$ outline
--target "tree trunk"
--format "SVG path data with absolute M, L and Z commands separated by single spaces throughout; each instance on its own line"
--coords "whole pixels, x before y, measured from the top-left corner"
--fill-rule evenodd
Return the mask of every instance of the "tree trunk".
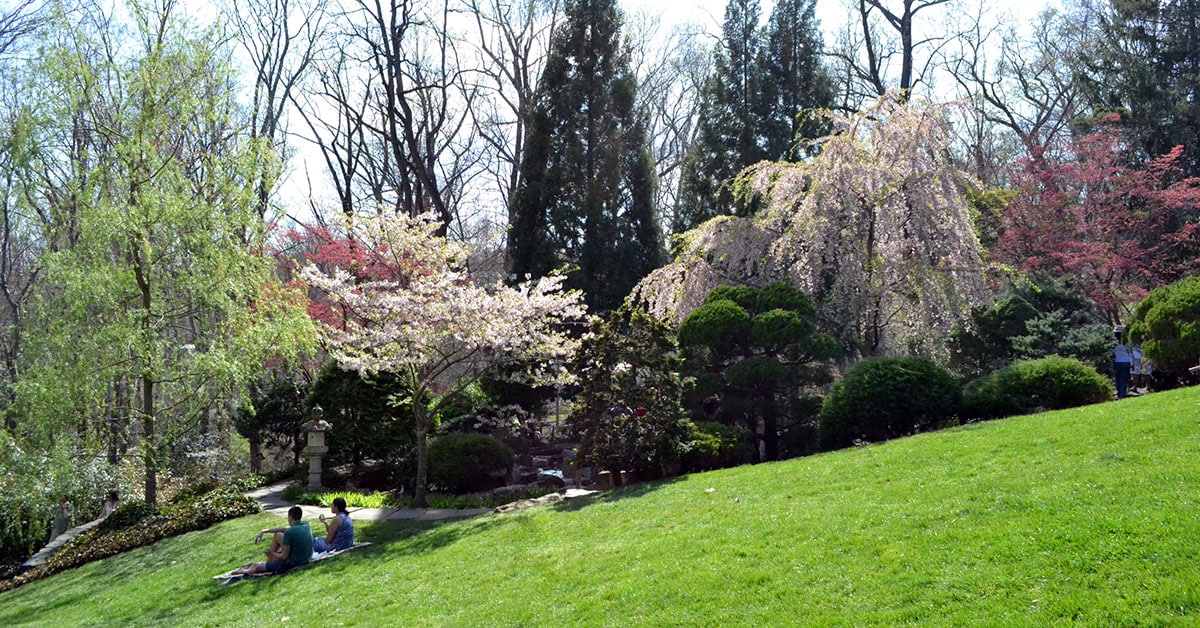
M 763 394 L 761 401 L 762 405 L 762 424 L 763 430 L 762 435 L 765 461 L 774 461 L 779 459 L 779 445 L 778 422 L 776 414 L 776 405 L 773 392 Z
M 414 418 L 416 419 L 417 472 L 415 484 L 413 504 L 414 508 L 427 508 L 426 493 L 428 470 L 428 449 L 427 445 L 429 428 L 424 409 L 418 409 L 418 403 L 415 399 L 413 405 Z
M 250 457 L 250 471 L 254 474 L 260 474 L 262 470 L 262 463 L 263 459 L 261 438 L 257 434 L 254 438 L 249 439 Z
M 142 435 L 143 455 L 145 470 L 145 493 L 144 498 L 147 504 L 156 505 L 157 495 L 157 475 L 156 470 L 157 464 L 156 455 L 157 443 L 155 435 L 155 423 L 153 401 L 153 382 L 144 374 L 143 385 L 143 431 Z

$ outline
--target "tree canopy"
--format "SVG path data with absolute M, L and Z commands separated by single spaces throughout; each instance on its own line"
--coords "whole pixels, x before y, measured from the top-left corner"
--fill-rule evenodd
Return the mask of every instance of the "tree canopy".
M 938 107 L 905 104 L 894 96 L 857 115 L 832 117 L 834 133 L 820 140 L 821 153 L 804 163 L 763 163 L 745 172 L 736 183 L 740 202 L 759 208 L 748 217 L 719 217 L 684 235 L 674 263 L 654 272 L 638 285 L 633 298 L 646 302 L 653 313 L 679 321 L 696 309 L 714 286 L 733 282 L 756 286 L 783 280 L 812 296 L 821 317 L 849 355 L 925 354 L 944 357 L 949 330 L 985 297 L 982 253 L 975 235 L 966 191 L 972 180 L 956 168 L 947 151 L 952 138 L 946 117 Z
M 412 217 L 387 212 L 346 217 L 337 221 L 338 229 L 372 258 L 371 271 L 363 274 L 359 269 L 323 268 L 311 263 L 302 270 L 302 277 L 332 304 L 331 319 L 321 323 L 321 335 L 327 349 L 341 367 L 365 375 L 385 373 L 396 377 L 408 396 L 391 400 L 396 405 L 410 405 L 416 424 L 418 463 L 415 505 L 423 507 L 428 466 L 427 439 L 435 417 L 456 392 L 505 366 L 522 366 L 529 381 L 544 382 L 565 375 L 563 368 L 579 344 L 565 324 L 587 322 L 580 292 L 563 292 L 561 276 L 543 277 L 514 287 L 477 285 L 463 267 L 467 248 L 435 235 L 440 225 L 429 216 Z
M 510 268 L 515 278 L 544 277 L 565 265 L 570 271 L 566 286 L 582 289 L 590 306 L 602 312 L 617 308 L 640 277 L 662 264 L 664 254 L 661 228 L 653 204 L 656 181 L 644 124 L 636 105 L 636 78 L 629 66 L 629 54 L 621 39 L 622 15 L 614 0 L 568 0 L 563 23 L 555 33 L 533 103 L 509 237 Z

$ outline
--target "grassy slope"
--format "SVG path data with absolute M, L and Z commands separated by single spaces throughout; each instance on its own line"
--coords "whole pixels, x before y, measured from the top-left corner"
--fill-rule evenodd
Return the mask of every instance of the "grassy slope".
M 75 570 L 0 595 L 0 623 L 242 625 L 286 624 L 447 625 L 892 625 L 905 622 L 1039 626 L 1072 620 L 1094 625 L 1200 622 L 1200 388 L 1064 411 L 987 423 L 821 456 L 697 475 L 619 492 L 593 501 L 437 525 L 360 524 L 361 536 L 377 544 L 287 577 L 217 587 L 209 577 L 256 555 L 247 538 L 278 520 L 265 515 L 238 520 Z

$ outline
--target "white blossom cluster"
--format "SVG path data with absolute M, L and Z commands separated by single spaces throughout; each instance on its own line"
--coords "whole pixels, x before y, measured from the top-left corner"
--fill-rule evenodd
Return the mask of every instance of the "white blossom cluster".
M 336 324 L 322 324 L 322 338 L 341 367 L 366 374 L 382 372 L 412 372 L 433 391 L 448 389 L 465 378 L 475 379 L 493 368 L 514 363 L 533 365 L 528 377 L 541 384 L 567 376 L 562 368 L 578 348 L 579 340 L 567 332 L 566 323 L 589 323 L 581 293 L 562 291 L 562 277 L 552 276 L 510 287 L 499 283 L 489 286 L 477 285 L 463 269 L 466 248 L 437 235 L 430 217 L 415 217 L 381 212 L 343 220 L 337 226 L 375 256 L 371 267 L 389 269 L 364 278 L 340 269 L 325 271 L 312 263 L 302 271 L 303 280 L 326 293 L 340 317 Z

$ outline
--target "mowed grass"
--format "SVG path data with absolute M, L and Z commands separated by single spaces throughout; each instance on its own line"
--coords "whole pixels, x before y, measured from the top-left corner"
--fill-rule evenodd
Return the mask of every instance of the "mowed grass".
M 279 519 L 263 515 L 230 522 L 49 578 L 0 595 L 0 625 L 322 625 L 508 626 L 949 625 L 1040 626 L 1069 623 L 1100 626 L 1200 624 L 1200 389 L 1187 389 L 1071 410 L 990 422 L 809 458 L 690 476 L 566 504 L 441 524 L 359 523 L 360 536 L 374 545 L 292 574 L 220 588 L 210 577 L 257 555 L 249 537 Z

